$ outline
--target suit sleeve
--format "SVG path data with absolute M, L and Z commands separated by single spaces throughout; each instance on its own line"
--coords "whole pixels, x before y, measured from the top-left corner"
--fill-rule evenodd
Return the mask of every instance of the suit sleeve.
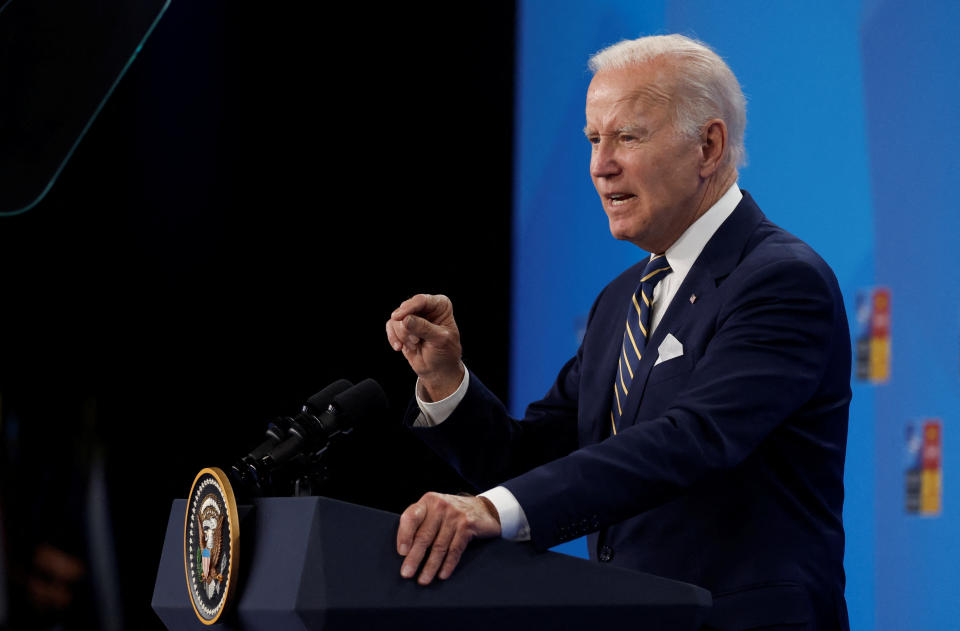
M 574 452 L 504 483 L 522 505 L 530 524 L 532 540 L 537 548 L 548 548 L 565 540 L 566 526 L 587 520 L 603 528 L 655 507 L 678 496 L 703 479 L 731 469 L 747 458 L 770 433 L 804 406 L 817 391 L 831 357 L 835 337 L 846 325 L 836 284 L 829 272 L 807 261 L 792 259 L 771 262 L 727 282 L 732 284 L 717 317 L 715 333 L 670 407 L 659 418 L 643 419 L 605 441 Z
M 578 401 L 583 347 L 564 365 L 554 383 L 544 398 L 528 406 L 522 421 L 511 418 L 503 405 L 472 371 L 467 392 L 462 402 L 444 422 L 432 428 L 411 427 L 414 433 L 460 473 L 463 478 L 480 490 L 490 489 L 506 480 L 569 454 L 577 448 Z M 406 423 L 411 425 L 419 410 L 414 401 L 408 409 Z M 588 317 L 588 326 L 593 317 L 604 290 L 595 302 Z
M 576 448 L 577 409 L 575 396 L 579 360 L 575 357 L 566 364 L 545 398 L 528 407 L 524 420 L 511 419 L 503 405 L 472 372 L 466 396 L 454 412 L 441 424 L 429 428 L 411 427 L 412 431 L 477 489 L 488 489 L 535 467 L 568 454 Z M 420 410 L 413 403 L 408 413 L 408 418 Z

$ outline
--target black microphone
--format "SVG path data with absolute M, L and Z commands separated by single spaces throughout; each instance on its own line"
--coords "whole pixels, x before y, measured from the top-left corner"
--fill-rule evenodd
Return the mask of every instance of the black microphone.
M 360 422 L 384 414 L 388 408 L 388 403 L 385 393 L 376 381 L 369 378 L 335 396 L 327 408 L 318 414 L 301 413 L 291 425 L 287 438 L 272 448 L 256 462 L 261 472 L 268 472 L 285 462 L 302 453 L 310 453 L 323 448 L 336 435 L 350 431 Z
M 260 474 L 257 463 L 275 447 L 290 436 L 295 427 L 299 428 L 304 414 L 311 417 L 326 410 L 336 396 L 344 392 L 354 385 L 346 379 L 341 379 L 332 383 L 310 397 L 296 417 L 278 417 L 270 422 L 266 431 L 266 439 L 258 446 L 232 466 L 230 472 L 232 478 L 242 486 L 251 486 L 259 488 L 261 485 Z
M 246 455 L 255 462 L 267 454 L 270 449 L 286 438 L 292 425 L 295 421 L 289 417 L 278 417 L 270 422 L 266 431 L 266 440 Z M 345 379 L 341 379 L 332 383 L 310 397 L 300 412 L 308 411 L 315 414 L 324 410 L 332 401 L 334 397 L 353 386 L 351 382 Z

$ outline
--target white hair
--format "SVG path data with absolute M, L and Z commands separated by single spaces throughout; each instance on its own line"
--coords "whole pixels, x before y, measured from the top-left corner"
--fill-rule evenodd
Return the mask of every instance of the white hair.
M 727 126 L 729 150 L 723 160 L 735 168 L 746 163 L 744 136 L 746 121 L 746 101 L 738 81 L 723 59 L 702 42 L 677 34 L 673 34 L 620 41 L 594 54 L 589 61 L 589 68 L 595 74 L 601 71 L 619 69 L 648 62 L 659 57 L 666 57 L 675 62 L 673 78 L 675 83 L 671 92 L 680 96 L 674 100 L 677 130 L 692 138 L 698 138 L 706 122 L 714 118 L 722 119 Z

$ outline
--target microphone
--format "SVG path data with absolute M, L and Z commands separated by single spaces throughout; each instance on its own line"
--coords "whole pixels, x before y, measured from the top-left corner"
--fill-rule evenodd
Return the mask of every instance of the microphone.
M 261 477 L 257 463 L 274 447 L 288 437 L 293 426 L 298 424 L 297 420 L 288 416 L 274 418 L 269 424 L 266 433 L 266 438 L 263 442 L 234 464 L 230 470 L 230 476 L 241 487 L 250 487 L 258 489 L 261 487 Z M 336 396 L 354 386 L 351 382 L 343 378 L 330 384 L 320 391 L 312 395 L 306 402 L 297 418 L 305 414 L 318 414 L 327 408 Z
M 299 423 L 292 424 L 287 438 L 258 460 L 262 468 L 269 470 L 303 452 L 312 452 L 323 447 L 332 438 L 339 433 L 352 430 L 356 422 L 373 415 L 385 412 L 388 406 L 385 393 L 374 379 L 367 379 L 336 395 L 324 411 L 317 415 L 301 413 L 296 419 Z
M 285 417 L 289 423 L 284 426 L 276 421 L 267 431 L 269 439 L 231 468 L 234 476 L 242 484 L 260 490 L 265 486 L 272 472 L 303 455 L 321 451 L 329 445 L 332 439 L 350 433 L 356 425 L 372 417 L 381 416 L 388 408 L 387 396 L 374 379 L 367 379 L 354 386 L 345 380 L 339 380 L 311 397 L 296 417 Z
M 242 460 L 250 459 L 258 461 L 280 442 L 286 438 L 292 427 L 298 422 L 290 417 L 278 417 L 270 422 L 266 431 L 267 439 L 249 453 Z M 327 408 L 335 396 L 354 386 L 351 382 L 345 379 L 341 379 L 332 383 L 310 397 L 301 409 L 301 415 L 305 413 L 318 414 Z

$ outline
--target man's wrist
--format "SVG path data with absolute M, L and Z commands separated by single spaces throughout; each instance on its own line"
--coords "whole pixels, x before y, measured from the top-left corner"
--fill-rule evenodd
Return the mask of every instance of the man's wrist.
M 469 371 L 465 370 L 462 380 L 457 389 L 449 396 L 439 402 L 428 402 L 423 399 L 423 389 L 418 379 L 415 389 L 415 398 L 421 413 L 414 422 L 414 427 L 433 427 L 445 421 L 459 405 L 466 395 L 469 384 Z
M 513 541 L 530 541 L 530 530 L 529 523 L 520 504 L 509 490 L 501 485 L 483 492 L 477 496 L 489 500 L 497 512 L 501 529 L 500 534 L 502 538 Z
M 437 378 L 428 378 L 420 377 L 419 382 L 421 398 L 426 402 L 433 403 L 441 401 L 456 392 L 464 378 L 465 372 L 464 364 L 460 361 L 457 365 L 457 369 L 452 374 L 448 374 Z
M 497 523 L 498 525 L 501 523 L 498 511 L 492 502 L 487 498 L 483 496 L 477 496 L 478 501 L 479 500 L 486 510 Z

